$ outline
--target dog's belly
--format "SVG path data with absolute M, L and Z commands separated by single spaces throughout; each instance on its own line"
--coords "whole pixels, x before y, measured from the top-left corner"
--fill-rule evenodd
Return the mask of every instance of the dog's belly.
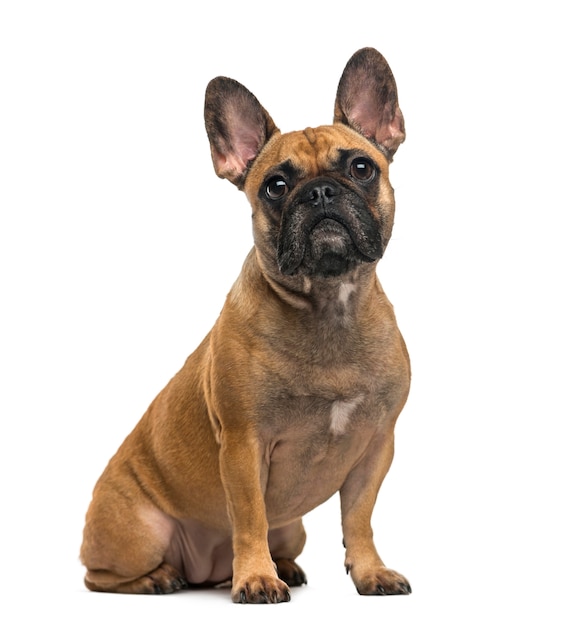
M 196 584 L 202 584 L 206 583 L 215 584 L 231 579 L 233 555 L 231 535 L 214 529 L 209 529 L 194 520 L 172 520 L 172 531 L 169 546 L 164 558 L 166 562 L 179 570 L 186 578 L 189 583 Z
M 190 584 L 202 586 L 213 586 L 230 581 L 233 574 L 233 554 L 231 533 L 208 528 L 191 519 L 183 520 L 175 520 L 157 510 L 146 509 L 150 521 L 156 520 L 156 527 L 160 525 L 170 529 L 168 547 L 162 560 L 182 573 Z M 280 546 L 284 548 L 292 543 L 296 535 L 299 541 L 300 525 L 291 523 L 278 528 L 273 528 L 269 531 L 268 540 L 273 555 Z

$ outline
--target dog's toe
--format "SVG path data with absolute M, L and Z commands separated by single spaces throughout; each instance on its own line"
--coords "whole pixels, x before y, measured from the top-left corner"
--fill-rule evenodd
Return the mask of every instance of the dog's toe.
M 188 583 L 178 571 L 170 565 L 164 563 L 155 570 L 142 579 L 142 587 L 139 593 L 166 594 L 185 589 L 188 587 Z

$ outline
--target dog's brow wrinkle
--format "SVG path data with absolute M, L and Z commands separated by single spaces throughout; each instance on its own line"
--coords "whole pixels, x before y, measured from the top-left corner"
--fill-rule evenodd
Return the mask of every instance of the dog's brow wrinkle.
M 308 127 L 304 129 L 303 133 L 307 139 L 311 144 L 315 144 L 317 137 L 314 129 L 310 127 Z

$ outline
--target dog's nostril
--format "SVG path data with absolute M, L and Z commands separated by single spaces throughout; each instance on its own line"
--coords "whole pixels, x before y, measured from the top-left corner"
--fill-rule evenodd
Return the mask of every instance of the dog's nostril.
M 330 200 L 337 195 L 337 190 L 333 186 L 329 185 L 320 185 L 310 190 L 309 197 L 309 201 L 315 204 L 322 203 L 325 201 Z

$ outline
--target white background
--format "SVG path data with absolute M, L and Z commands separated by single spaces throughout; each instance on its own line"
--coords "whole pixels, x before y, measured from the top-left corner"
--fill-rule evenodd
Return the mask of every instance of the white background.
M 577 45 L 571 2 L 427 2 L 262 2 L 3 1 L 0 5 L 0 394 L 0 536 L 2 560 L 0 618 L 4 624 L 29 624 L 54 618 L 65 624 L 242 623 L 291 622 L 316 616 L 334 623 L 447 624 L 578 623 L 577 595 L 576 302 Z M 84 514 L 96 478 L 145 409 L 211 326 L 251 244 L 250 209 L 243 195 L 213 174 L 202 114 L 205 85 L 216 74 L 238 78 L 256 94 L 283 131 L 331 122 L 336 84 L 351 53 L 369 44 L 386 55 L 396 77 L 408 134 L 390 171 L 398 202 L 394 237 L 378 270 L 410 349 L 414 374 L 411 396 L 398 425 L 396 459 L 380 495 L 374 518 L 375 539 L 386 562 L 409 577 L 415 593 L 403 598 L 362 598 L 344 573 L 337 500 L 333 499 L 305 518 L 309 540 L 300 561 L 310 580 L 286 606 L 235 607 L 224 592 L 187 592 L 168 597 L 129 597 L 85 592 L 78 557 Z

